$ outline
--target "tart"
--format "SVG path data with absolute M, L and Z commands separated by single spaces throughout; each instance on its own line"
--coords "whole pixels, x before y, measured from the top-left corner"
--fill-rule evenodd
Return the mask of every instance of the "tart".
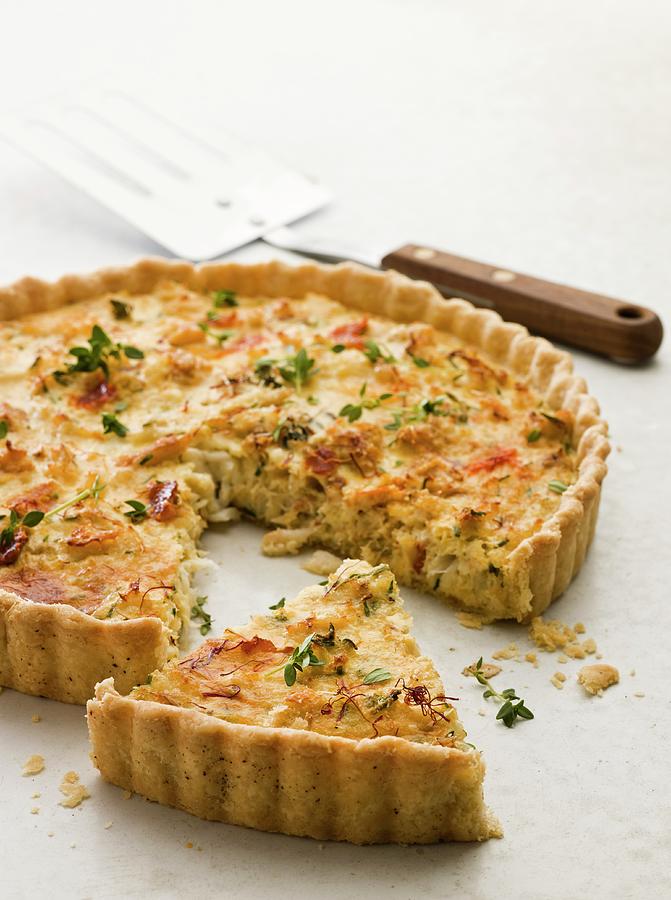
M 607 453 L 606 426 L 567 354 L 461 299 L 447 302 L 430 286 L 393 273 L 375 273 L 356 266 L 204 265 L 148 260 L 126 269 L 107 270 L 50 284 L 28 279 L 0 292 L 0 548 L 0 684 L 80 704 L 92 695 L 95 683 L 111 674 L 124 692 L 176 653 L 192 602 L 190 575 L 198 562 L 197 537 L 208 521 L 229 521 L 242 514 L 270 527 L 262 547 L 269 554 L 294 553 L 307 544 L 391 567 L 402 583 L 418 587 L 487 621 L 503 618 L 527 620 L 543 611 L 578 572 L 593 534 Z
M 86 708 L 94 763 L 108 782 L 204 818 L 290 834 L 363 843 L 395 842 L 424 843 L 446 840 L 483 840 L 501 832 L 482 800 L 484 766 L 479 752 L 465 741 L 465 732 L 430 660 L 421 654 L 410 633 L 411 619 L 403 607 L 392 572 L 384 563 L 373 567 L 361 560 L 346 560 L 324 585 L 305 588 L 293 602 L 279 603 L 238 630 L 229 629 L 179 661 L 169 663 L 125 697 L 116 692 L 112 678 L 100 684 Z

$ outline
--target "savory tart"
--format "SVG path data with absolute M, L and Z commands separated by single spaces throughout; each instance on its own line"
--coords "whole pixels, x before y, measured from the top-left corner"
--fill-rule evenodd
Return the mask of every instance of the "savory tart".
M 465 731 L 430 659 L 422 655 L 410 633 L 411 619 L 403 607 L 390 567 L 347 559 L 325 584 L 304 589 L 294 601 L 277 604 L 242 627 L 209 641 L 181 660 L 170 662 L 124 698 L 117 692 L 111 679 L 99 684 L 87 710 L 93 761 L 106 780 L 152 799 L 206 818 L 272 831 L 360 843 L 483 840 L 501 831 L 484 805 L 482 793 L 484 766 L 479 752 L 465 741 Z
M 203 265 L 148 260 L 131 267 L 48 284 L 28 279 L 0 293 L 0 513 L 0 682 L 23 691 L 84 703 L 97 681 L 112 674 L 125 692 L 174 654 L 192 603 L 189 575 L 197 561 L 197 537 L 207 521 L 227 521 L 242 513 L 272 528 L 262 543 L 268 554 L 293 553 L 310 544 L 391 567 L 401 582 L 430 592 L 485 619 L 534 617 L 562 592 L 579 568 L 593 534 L 608 445 L 598 409 L 567 355 L 495 315 L 459 300 L 446 302 L 430 285 L 353 266 Z

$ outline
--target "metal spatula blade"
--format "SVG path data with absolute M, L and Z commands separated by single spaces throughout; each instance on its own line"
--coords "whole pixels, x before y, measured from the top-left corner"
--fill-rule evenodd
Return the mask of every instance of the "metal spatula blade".
M 0 134 L 129 222 L 177 256 L 193 260 L 209 259 L 251 242 L 267 232 L 301 218 L 328 203 L 331 197 L 325 188 L 258 149 L 226 133 L 195 133 L 120 91 L 100 90 L 33 106 L 20 115 L 6 118 L 0 126 Z

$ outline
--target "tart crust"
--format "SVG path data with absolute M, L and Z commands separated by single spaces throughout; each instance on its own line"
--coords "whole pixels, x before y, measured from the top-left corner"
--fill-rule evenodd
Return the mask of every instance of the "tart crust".
M 587 392 L 585 381 L 574 374 L 571 357 L 540 338 L 531 337 L 523 326 L 503 322 L 497 314 L 456 298 L 447 302 L 430 284 L 409 279 L 394 272 L 377 273 L 351 263 L 332 267 L 311 264 L 295 267 L 276 262 L 247 265 L 233 263 L 200 265 L 149 258 L 127 268 L 104 269 L 89 275 L 68 275 L 53 284 L 28 277 L 0 291 L 0 321 L 71 304 L 99 294 L 123 290 L 133 293 L 148 292 L 166 277 L 199 291 L 215 290 L 222 285 L 239 293 L 300 298 L 308 292 L 318 292 L 353 308 L 405 322 L 422 321 L 451 334 L 480 350 L 512 372 L 525 377 L 552 408 L 564 407 L 574 415 L 579 477 L 562 496 L 558 510 L 531 536 L 523 541 L 509 557 L 533 596 L 527 619 L 540 614 L 568 585 L 581 566 L 594 532 L 609 446 L 597 402 Z M 164 626 L 148 616 L 127 622 L 101 621 L 59 603 L 46 607 L 0 591 L 0 682 L 17 690 L 83 704 L 102 675 L 115 675 L 122 690 L 138 682 L 167 658 L 168 639 Z
M 260 830 L 357 843 L 432 843 L 445 840 L 478 841 L 501 835 L 500 825 L 484 805 L 482 794 L 484 764 L 479 753 L 416 743 L 390 736 L 358 741 L 292 729 L 236 725 L 198 712 L 120 696 L 110 679 L 96 686 L 96 696 L 86 704 L 93 762 L 107 781 L 164 804 L 175 806 L 202 818 L 242 825 Z

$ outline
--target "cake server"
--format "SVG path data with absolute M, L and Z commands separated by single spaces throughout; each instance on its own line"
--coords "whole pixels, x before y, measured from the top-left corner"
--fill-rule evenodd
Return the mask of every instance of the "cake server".
M 338 241 L 306 240 L 286 226 L 329 203 L 330 195 L 323 186 L 252 145 L 206 125 L 197 133 L 123 92 L 103 89 L 36 105 L 0 123 L 0 134 L 106 206 L 172 253 L 194 261 L 213 258 L 258 239 L 279 248 L 326 262 L 355 261 L 377 268 L 392 268 L 409 276 L 431 281 L 445 297 L 461 296 L 500 313 L 504 319 L 523 324 L 536 334 L 623 362 L 641 362 L 654 355 L 662 341 L 663 329 L 657 314 L 643 306 L 592 293 L 457 256 L 435 248 L 409 244 L 380 257 L 357 246 L 339 245 Z

